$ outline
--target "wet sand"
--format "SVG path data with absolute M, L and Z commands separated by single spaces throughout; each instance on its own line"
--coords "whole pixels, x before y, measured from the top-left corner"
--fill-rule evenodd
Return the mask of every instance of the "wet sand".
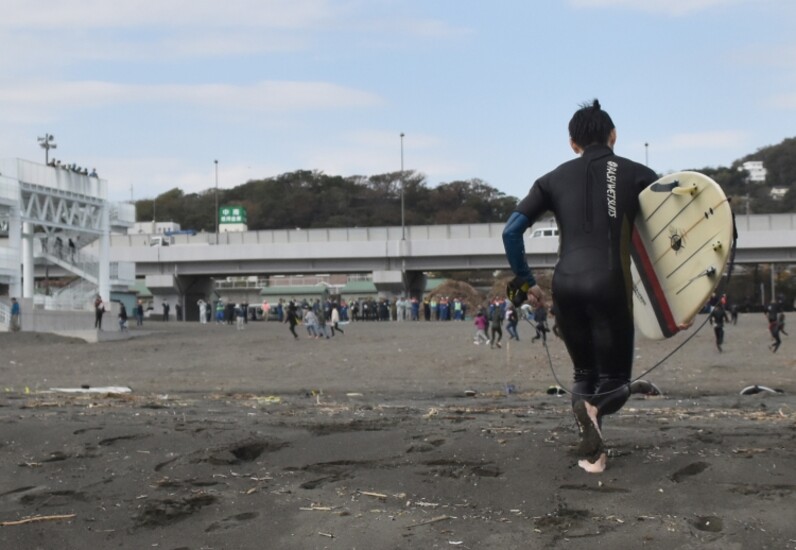
M 94 344 L 42 334 L 0 334 L 3 395 L 0 399 L 0 513 L 0 548 L 28 549 L 141 548 L 191 549 L 596 548 L 796 548 L 796 530 L 792 518 L 796 495 L 796 362 L 788 336 L 778 354 L 771 354 L 764 316 L 749 314 L 727 329 L 724 353 L 717 353 L 709 325 L 671 359 L 647 377 L 663 390 L 663 397 L 633 396 L 621 413 L 605 419 L 604 432 L 610 452 L 607 472 L 595 476 L 578 469 L 572 450 L 577 438 L 567 399 L 545 393 L 554 382 L 543 346 L 530 342 L 531 326 L 520 324 L 521 341 L 493 350 L 472 344 L 472 323 L 355 323 L 331 340 L 293 339 L 284 324 L 251 322 L 243 332 L 228 326 L 149 322 L 133 340 Z M 635 373 L 642 373 L 684 340 L 679 336 L 664 342 L 637 341 Z M 49 391 L 50 387 L 130 386 L 131 394 L 69 394 Z M 570 368 L 562 342 L 552 338 L 549 352 L 561 382 L 569 382 Z M 741 389 L 756 383 L 785 391 L 739 396 Z

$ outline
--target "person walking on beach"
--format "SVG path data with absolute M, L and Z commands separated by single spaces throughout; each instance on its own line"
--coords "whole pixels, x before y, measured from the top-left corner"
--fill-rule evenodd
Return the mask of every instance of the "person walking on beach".
M 532 295 L 538 300 L 543 300 L 543 292 L 537 284 L 526 260 L 523 236 L 526 230 L 548 210 L 554 214 L 560 229 L 559 259 L 553 276 L 552 289 L 556 303 L 556 321 L 574 366 L 574 382 L 572 390 L 572 407 L 580 433 L 579 466 L 590 472 L 603 472 L 607 459 L 601 431 L 603 418 L 620 410 L 630 396 L 629 384 L 632 368 L 634 338 L 629 249 L 634 220 L 639 209 L 638 194 L 657 179 L 655 172 L 645 166 L 615 154 L 613 148 L 618 134 L 610 117 L 596 99 L 590 104 L 583 104 L 569 121 L 570 146 L 577 156 L 537 180 L 509 218 L 503 232 L 504 249 L 515 277 L 507 287 L 507 295 L 517 305 Z
M 476 329 L 476 333 L 474 339 L 474 344 L 479 345 L 483 343 L 485 344 L 490 342 L 490 339 L 487 335 L 488 320 L 483 310 L 479 310 L 476 315 L 474 321 L 474 325 Z
M 724 339 L 724 323 L 729 322 L 729 318 L 725 309 L 721 302 L 719 302 L 711 309 L 709 320 L 714 327 L 715 339 L 716 346 L 719 352 L 723 352 L 722 347 Z
M 550 330 L 547 326 L 547 309 L 542 300 L 531 299 L 536 302 L 536 307 L 534 311 L 534 315 L 535 329 L 536 333 L 532 340 L 534 342 L 541 339 L 543 343 L 546 343 L 546 333 Z
M 21 314 L 21 308 L 19 303 L 15 297 L 11 297 L 11 311 L 10 328 L 12 332 L 18 332 L 21 328 L 21 322 L 20 318 Z
M 769 346 L 769 348 L 773 353 L 777 352 L 781 344 L 780 334 L 784 325 L 784 314 L 781 310 L 780 306 L 777 302 L 772 300 L 766 310 L 766 314 L 769 325 L 769 331 L 772 337 L 773 341 Z M 780 321 L 780 314 L 782 315 L 781 322 Z
M 319 338 L 325 337 L 326 339 L 330 339 L 329 332 L 327 326 L 327 318 L 325 313 L 324 308 L 320 307 L 317 312 L 317 329 Z
M 207 317 L 206 319 L 207 312 L 207 303 L 203 299 L 199 299 L 197 303 L 199 310 L 199 319 L 201 324 L 207 324 Z
M 506 323 L 507 331 L 510 336 L 510 340 L 515 340 L 519 341 L 518 333 L 517 331 L 518 319 L 517 310 L 511 303 L 506 309 Z
M 95 321 L 94 328 L 101 331 L 102 329 L 102 319 L 105 309 L 104 304 L 101 297 L 98 294 L 94 302 L 95 316 Z
M 118 316 L 120 331 L 121 332 L 128 330 L 127 323 L 128 319 L 128 315 L 124 303 L 120 301 L 120 308 Z
M 287 313 L 285 322 L 289 324 L 289 329 L 295 340 L 299 338 L 295 330 L 298 320 L 296 310 L 296 306 L 291 302 L 287 309 Z
M 305 306 L 304 308 L 303 323 L 305 326 L 309 337 L 318 339 L 317 322 L 317 317 L 312 308 Z
M 491 313 L 490 333 L 491 337 L 490 342 L 490 348 L 494 349 L 494 347 L 501 348 L 502 330 L 503 314 L 500 303 L 496 303 Z
M 333 302 L 331 310 L 331 333 L 333 337 L 336 331 L 344 335 L 344 331 L 339 327 L 340 317 L 338 306 L 335 302 L 334 304 Z M 403 315 L 403 313 L 400 314 Z
M 234 307 L 236 327 L 237 330 L 245 330 L 245 311 L 242 303 L 236 303 Z

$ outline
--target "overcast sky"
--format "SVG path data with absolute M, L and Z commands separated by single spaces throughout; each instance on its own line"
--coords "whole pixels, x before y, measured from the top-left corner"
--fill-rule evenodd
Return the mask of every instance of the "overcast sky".
M 402 131 L 405 169 L 425 173 L 431 186 L 460 179 L 480 178 L 506 194 L 523 197 L 535 178 L 571 158 L 566 125 L 579 103 L 598 97 L 618 127 L 617 153 L 645 162 L 658 172 L 729 164 L 741 156 L 796 135 L 796 7 L 794 0 L 287 0 L 127 0 L 121 3 L 104 0 L 3 0 L 0 35 L 0 156 L 45 161 L 36 137 L 53 133 L 57 146 L 50 157 L 94 169 L 108 181 L 112 200 L 146 199 L 177 186 L 190 193 L 215 186 L 214 159 L 219 161 L 219 185 L 225 188 L 295 170 L 309 169 L 342 176 L 374 174 L 400 170 Z

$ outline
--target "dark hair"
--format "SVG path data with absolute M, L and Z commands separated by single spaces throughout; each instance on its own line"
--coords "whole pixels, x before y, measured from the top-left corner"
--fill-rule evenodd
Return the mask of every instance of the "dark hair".
M 615 127 L 608 113 L 602 110 L 598 100 L 595 98 L 591 104 L 585 103 L 581 105 L 578 111 L 576 111 L 569 123 L 569 133 L 571 138 L 579 147 L 584 148 L 589 145 L 594 144 L 607 144 L 610 136 L 611 132 Z

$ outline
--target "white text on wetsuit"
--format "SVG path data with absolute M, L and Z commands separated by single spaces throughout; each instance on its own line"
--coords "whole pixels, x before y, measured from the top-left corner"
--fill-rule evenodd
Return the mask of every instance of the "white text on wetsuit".
M 607 164 L 606 181 L 607 179 L 607 201 L 608 213 L 610 217 L 615 218 L 617 217 L 616 208 L 616 177 L 618 165 L 615 161 L 609 161 Z

